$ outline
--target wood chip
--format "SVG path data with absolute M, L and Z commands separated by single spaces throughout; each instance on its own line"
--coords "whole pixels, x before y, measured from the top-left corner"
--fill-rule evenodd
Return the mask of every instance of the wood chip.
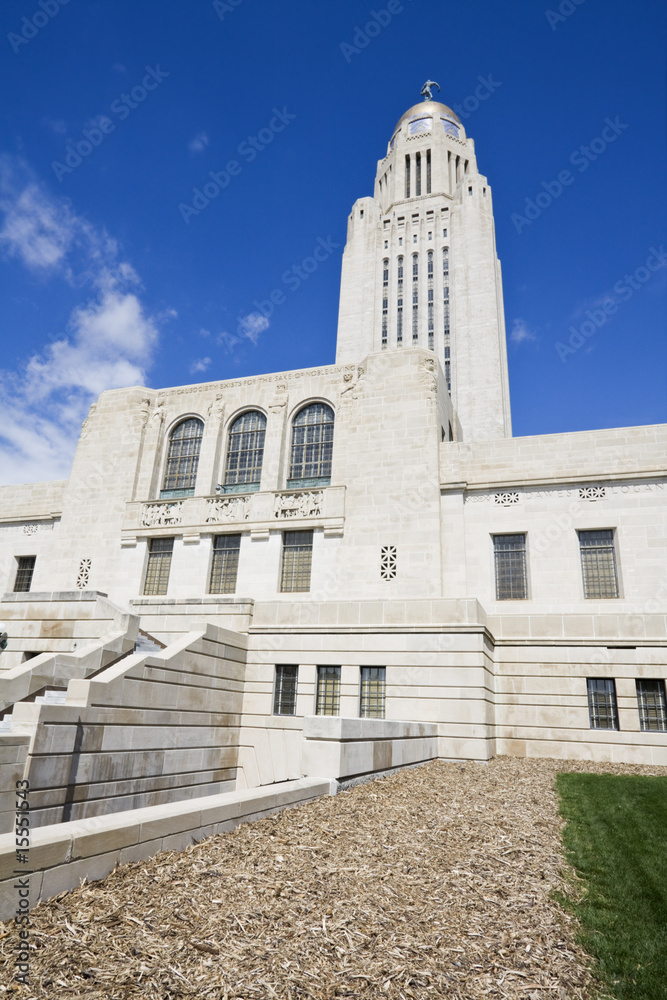
M 38 906 L 32 912 L 29 992 L 12 986 L 19 929 L 10 921 L 0 929 L 0 979 L 8 996 L 52 997 L 95 1000 L 159 1000 L 189 997 L 235 1000 L 337 1000 L 344 997 L 401 1000 L 508 998 L 588 1000 L 600 989 L 588 971 L 589 960 L 575 942 L 576 921 L 555 904 L 552 893 L 579 891 L 563 857 L 554 781 L 558 770 L 664 775 L 666 768 L 500 757 L 486 764 L 435 761 L 266 818 L 188 848 L 117 868 L 105 881 L 85 884 Z

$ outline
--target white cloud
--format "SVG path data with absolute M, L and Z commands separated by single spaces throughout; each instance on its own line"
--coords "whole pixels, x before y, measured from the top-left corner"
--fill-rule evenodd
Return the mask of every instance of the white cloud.
M 536 341 L 537 337 L 534 331 L 530 330 L 525 321 L 517 318 L 513 320 L 513 326 L 509 336 L 512 343 L 519 344 L 528 341 Z
M 205 357 L 196 360 L 192 363 L 189 370 L 191 374 L 204 373 L 210 365 L 213 360 L 209 357 Z
M 209 143 L 209 136 L 204 132 L 199 132 L 188 144 L 188 149 L 193 153 L 200 153 L 205 150 Z
M 27 360 L 21 371 L 0 371 L 0 480 L 6 483 L 67 477 L 82 422 L 92 402 L 104 390 L 145 383 L 158 337 L 158 323 L 176 314 L 168 309 L 157 318 L 147 315 L 140 298 L 141 282 L 130 263 L 119 258 L 118 244 L 74 212 L 68 202 L 54 197 L 27 172 L 24 164 L 12 164 L 6 159 L 0 162 L 0 206 L 5 216 L 0 235 L 0 248 L 31 271 L 64 280 L 76 287 L 88 285 L 91 297 L 72 308 L 63 335 Z
M 261 314 L 255 312 L 239 318 L 235 334 L 224 330 L 216 336 L 216 342 L 225 348 L 227 353 L 231 353 L 234 347 L 244 339 L 250 340 L 253 345 L 257 346 L 260 334 L 270 326 L 269 320 Z

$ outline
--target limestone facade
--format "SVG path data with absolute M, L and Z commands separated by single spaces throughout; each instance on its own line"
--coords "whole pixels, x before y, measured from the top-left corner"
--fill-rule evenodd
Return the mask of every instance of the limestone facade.
M 84 425 L 69 481 L 0 488 L 0 585 L 6 594 L 1 611 L 11 641 L 0 657 L 0 690 L 36 693 L 60 675 L 48 656 L 75 654 L 82 644 L 134 643 L 138 627 L 166 646 L 164 656 L 133 653 L 124 665 L 76 669 L 61 703 L 37 709 L 21 695 L 6 731 L 8 767 L 34 767 L 49 823 L 67 798 L 78 724 L 89 728 L 83 744 L 97 755 L 78 791 L 76 818 L 99 814 L 107 781 L 109 809 L 168 802 L 171 788 L 180 796 L 244 788 L 304 777 L 348 778 L 433 756 L 486 759 L 497 752 L 667 763 L 667 720 L 660 714 L 667 673 L 667 426 L 653 426 L 515 438 L 511 434 L 500 266 L 496 256 L 490 186 L 478 171 L 473 141 L 446 106 L 426 101 L 403 116 L 377 172 L 374 196 L 357 201 L 350 217 L 343 267 L 336 365 L 158 390 L 136 387 L 102 393 Z M 304 475 L 294 476 L 294 446 L 305 414 L 319 407 L 334 419 L 330 467 L 319 452 Z M 248 413 L 263 426 L 263 453 L 254 476 L 234 484 L 229 475 L 235 429 Z M 186 421 L 196 421 L 198 462 L 188 487 L 169 488 L 169 458 Z M 161 777 L 164 761 L 176 758 L 182 736 L 187 781 Z M 234 549 L 225 589 L 213 583 L 226 545 Z M 20 561 L 35 558 L 28 590 L 14 593 Z M 403 257 L 403 338 L 398 340 L 398 257 Z M 159 547 L 169 553 L 159 587 L 149 586 Z M 356 736 L 360 714 L 374 714 L 400 728 L 365 725 Z M 296 588 L 285 587 L 285 567 L 293 557 L 301 575 Z M 63 742 L 58 760 L 48 761 L 51 732 Z M 607 680 L 607 716 L 594 685 Z M 450 255 L 446 298 L 442 261 L 445 248 Z M 341 718 L 338 728 L 322 723 L 322 712 Z M 93 790 L 97 805 L 87 810 L 84 786 Z M 289 546 L 298 542 L 309 552 L 292 557 Z M 209 706 L 202 702 L 201 684 L 211 691 Z M 180 683 L 183 699 L 169 699 Z

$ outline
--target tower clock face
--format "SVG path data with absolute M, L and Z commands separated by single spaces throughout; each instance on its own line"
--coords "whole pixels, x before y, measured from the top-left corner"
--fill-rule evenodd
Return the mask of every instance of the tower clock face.
M 457 125 L 451 120 L 443 117 L 442 121 L 444 128 L 446 134 L 450 134 L 458 138 L 459 136 L 459 129 Z

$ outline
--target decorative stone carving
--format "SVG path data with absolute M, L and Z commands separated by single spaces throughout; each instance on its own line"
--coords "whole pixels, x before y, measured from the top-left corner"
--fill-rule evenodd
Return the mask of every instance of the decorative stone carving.
M 24 534 L 31 535 L 35 534 L 38 530 L 38 524 L 25 524 L 22 529 Z
M 83 422 L 80 435 L 80 438 L 83 439 L 89 435 L 91 427 L 91 420 L 97 408 L 97 404 L 93 403 L 90 408 L 87 416 Z
M 152 423 L 157 426 L 158 431 L 161 426 L 164 419 L 164 413 L 165 399 L 158 399 L 155 404 L 155 407 L 151 419 Z
M 218 523 L 248 520 L 250 513 L 250 496 L 229 496 L 207 500 L 206 523 Z
M 420 362 L 421 374 L 421 382 L 434 396 L 437 392 L 437 372 L 435 358 L 425 358 Z
M 587 487 L 579 489 L 579 497 L 581 500 L 585 500 L 593 502 L 606 497 L 606 488 L 602 486 L 595 487 Z
M 142 516 L 142 527 L 156 527 L 176 525 L 181 523 L 182 515 L 182 501 L 169 502 L 144 505 Z
M 77 588 L 83 590 L 88 586 L 89 581 L 89 577 L 92 561 L 90 558 L 85 558 L 80 561 L 76 584 Z
M 351 399 L 357 399 L 363 389 L 363 385 L 365 381 L 366 371 L 363 366 L 350 366 L 344 371 L 343 376 L 344 386 L 340 394 L 341 402 Z
M 224 418 L 225 408 L 225 404 L 222 393 L 218 393 L 215 398 L 209 405 L 207 412 L 209 418 L 210 418 L 215 422 L 221 422 Z
M 520 494 L 517 492 L 503 492 L 501 493 L 496 493 L 494 497 L 495 504 L 504 506 L 508 506 L 520 503 Z
M 395 545 L 381 546 L 381 560 L 380 571 L 382 580 L 392 580 L 396 577 L 397 569 L 397 550 Z
M 279 519 L 303 518 L 320 516 L 322 512 L 323 496 L 323 490 L 284 494 L 280 494 L 275 497 L 274 516 Z
M 289 399 L 288 392 L 288 388 L 286 383 L 278 383 L 275 388 L 275 395 L 268 407 L 269 410 L 274 413 L 279 413 L 286 408 Z

